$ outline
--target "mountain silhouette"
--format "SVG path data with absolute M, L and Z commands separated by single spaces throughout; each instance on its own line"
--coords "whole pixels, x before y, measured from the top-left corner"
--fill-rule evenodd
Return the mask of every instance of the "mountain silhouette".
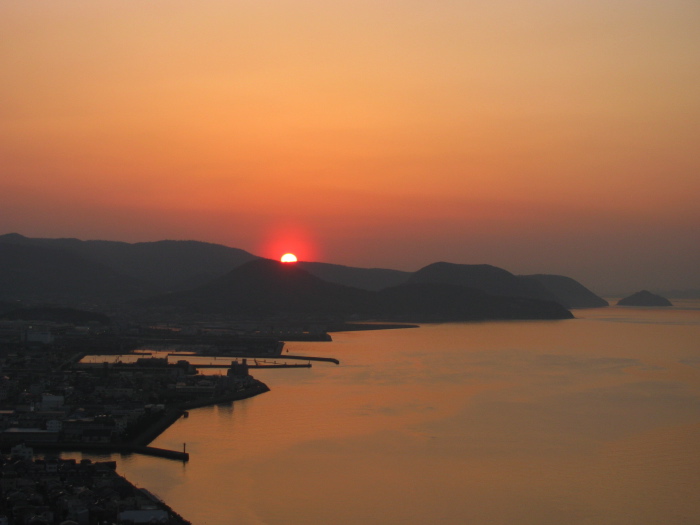
M 566 319 L 574 317 L 569 311 L 557 302 L 537 299 L 491 295 L 481 290 L 457 285 L 438 283 L 409 283 L 386 289 L 377 292 L 382 318 L 389 320 L 401 320 L 409 322 L 437 322 L 470 320 L 541 319 Z
M 367 290 L 379 290 L 404 283 L 410 278 L 411 273 L 403 271 L 377 268 L 359 268 L 327 263 L 299 261 L 298 265 L 312 274 L 326 281 Z
M 153 298 L 141 303 L 144 307 L 174 312 L 231 312 L 237 315 L 323 315 L 373 317 L 385 319 L 403 317 L 430 319 L 533 318 L 567 317 L 570 313 L 562 309 L 555 311 L 545 305 L 547 301 L 558 301 L 566 305 L 576 304 L 548 290 L 536 276 L 520 277 L 496 266 L 455 264 L 443 262 L 431 264 L 414 273 L 378 268 L 359 268 L 316 262 L 285 264 L 258 257 L 243 250 L 197 241 L 162 241 L 132 244 L 112 241 L 84 241 L 77 239 L 35 239 L 13 233 L 0 236 L 0 300 L 23 301 L 27 304 L 47 303 L 73 306 L 88 303 L 112 305 L 135 299 Z M 541 302 L 506 300 L 502 298 L 535 300 Z
M 69 305 L 76 305 L 85 303 L 100 304 L 118 303 L 153 294 L 155 289 L 140 281 L 120 274 L 105 265 L 88 260 L 68 251 L 24 243 L 0 242 L 0 299 L 15 301 Z
M 255 316 L 285 313 L 306 314 L 342 314 L 352 311 L 365 309 L 371 293 L 367 291 L 327 282 L 311 274 L 296 264 L 283 263 L 268 259 L 255 259 L 204 285 L 190 291 L 178 292 L 153 298 L 139 303 L 146 306 L 159 306 L 203 312 L 217 312 L 234 313 Z
M 562 319 L 572 317 L 570 312 L 557 303 L 523 298 L 496 297 L 479 290 L 446 284 L 409 283 L 375 292 L 327 282 L 311 274 L 297 264 L 287 264 L 265 259 L 258 259 L 244 264 L 210 283 L 194 290 L 169 294 L 140 302 L 141 306 L 180 312 L 234 314 L 250 316 L 310 316 L 325 318 L 347 317 L 383 320 L 430 321 L 500 319 Z
M 511 297 L 518 297 L 555 301 L 558 299 L 538 282 L 533 280 L 520 278 L 501 268 L 486 264 L 473 265 L 467 264 L 458 264 L 443 262 L 437 262 L 424 267 L 409 277 L 408 282 L 413 283 L 426 283 L 458 285 L 480 290 L 492 295 Z
M 60 249 L 83 259 L 104 265 L 116 272 L 142 282 L 162 291 L 182 290 L 196 287 L 224 274 L 243 263 L 256 258 L 256 256 L 240 249 L 196 241 L 176 241 L 168 240 L 130 244 L 123 242 L 96 240 L 86 241 L 72 238 L 52 239 L 42 239 L 28 238 L 15 233 L 0 236 L 0 243 L 10 243 Z
M 624 306 L 637 306 L 660 307 L 664 307 L 673 306 L 671 302 L 666 298 L 656 294 L 654 294 L 646 290 L 643 290 L 621 299 L 617 303 L 617 305 Z
M 530 279 L 538 282 L 546 288 L 556 299 L 559 303 L 568 308 L 587 308 L 604 307 L 610 305 L 607 301 L 597 295 L 575 280 L 569 277 L 558 275 L 540 274 L 519 276 L 524 279 Z
M 164 241 L 133 243 L 100 240 L 86 241 L 72 238 L 52 239 L 30 238 L 14 233 L 0 236 L 0 245 L 7 243 L 60 249 L 84 260 L 99 263 L 115 272 L 139 281 L 154 291 L 166 292 L 193 289 L 224 275 L 243 263 L 260 258 L 244 250 L 198 241 Z M 545 276 L 516 276 L 506 270 L 490 265 L 474 265 L 443 263 L 434 263 L 414 273 L 380 268 L 359 268 L 327 263 L 299 261 L 298 266 L 328 282 L 375 291 L 409 282 L 428 282 L 461 285 L 483 290 L 490 294 L 561 301 L 565 306 L 582 307 L 573 291 Z

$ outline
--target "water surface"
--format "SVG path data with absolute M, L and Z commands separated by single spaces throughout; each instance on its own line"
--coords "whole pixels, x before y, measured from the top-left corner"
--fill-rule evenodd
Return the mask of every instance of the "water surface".
M 194 410 L 154 441 L 154 446 L 181 449 L 185 441 L 192 460 L 186 464 L 136 455 L 118 459 L 121 474 L 152 491 L 196 525 L 265 524 L 514 524 L 699 524 L 700 516 L 700 314 L 697 302 L 670 309 L 611 308 L 575 311 L 577 319 L 562 321 L 500 322 L 425 325 L 420 328 L 335 334 L 333 343 L 289 343 L 290 352 L 337 357 L 341 366 L 319 363 L 308 369 L 253 371 L 272 391 L 237 403 Z

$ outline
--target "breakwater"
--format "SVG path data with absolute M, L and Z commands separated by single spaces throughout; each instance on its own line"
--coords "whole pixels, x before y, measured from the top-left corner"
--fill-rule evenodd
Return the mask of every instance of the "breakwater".
M 183 461 L 189 461 L 189 453 L 147 446 L 141 446 L 128 443 L 93 443 L 71 442 L 43 443 L 30 443 L 28 445 L 40 452 L 56 451 L 65 452 L 88 452 L 98 454 L 110 454 L 114 453 L 125 454 L 131 454 L 135 453 Z

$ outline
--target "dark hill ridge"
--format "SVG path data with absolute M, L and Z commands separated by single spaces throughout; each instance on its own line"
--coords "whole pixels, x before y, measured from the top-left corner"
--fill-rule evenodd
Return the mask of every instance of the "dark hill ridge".
M 80 258 L 104 265 L 116 272 L 148 284 L 163 291 L 188 289 L 196 287 L 224 274 L 243 263 L 257 257 L 243 250 L 220 245 L 195 241 L 176 241 L 168 240 L 130 244 L 123 242 L 95 240 L 87 241 L 72 238 L 50 239 L 38 239 L 28 238 L 18 234 L 0 235 L 0 243 L 7 243 L 36 246 L 63 250 Z
M 30 303 L 48 303 L 72 305 L 94 302 L 102 305 L 120 303 L 131 299 L 197 289 L 228 274 L 245 263 L 259 258 L 245 251 L 220 245 L 191 241 L 163 241 L 131 244 L 111 241 L 84 241 L 76 239 L 44 239 L 28 238 L 18 234 L 0 235 L 0 252 L 24 250 L 26 254 L 25 263 L 18 265 L 8 260 L 0 261 L 0 275 L 8 280 L 0 291 L 0 299 L 21 300 Z M 536 279 L 516 276 L 505 270 L 489 265 L 474 265 L 435 263 L 414 273 L 378 268 L 358 268 L 318 262 L 301 262 L 296 265 L 328 283 L 369 291 L 377 291 L 410 283 L 448 284 L 482 290 L 490 295 L 564 301 L 555 289 L 553 294 Z M 18 280 L 11 276 L 18 273 L 24 277 Z M 355 305 L 357 311 L 372 311 Z M 290 297 L 286 301 L 291 305 L 296 299 Z M 379 301 L 379 297 L 373 297 L 371 301 Z
M 245 264 L 209 284 L 190 291 L 170 294 L 142 302 L 142 306 L 203 313 L 223 313 L 253 316 L 270 316 L 274 315 L 295 316 L 338 317 L 356 316 L 381 320 L 444 321 L 498 319 L 563 319 L 572 317 L 570 312 L 556 303 L 518 298 L 495 297 L 481 291 L 453 285 L 439 284 L 411 283 L 374 292 L 326 282 L 312 275 L 297 264 L 286 264 L 271 260 L 259 259 Z
M 98 304 L 117 303 L 152 294 L 155 290 L 142 282 L 119 274 L 107 266 L 88 260 L 68 251 L 29 244 L 10 243 L 0 243 L 0 298 L 7 300 L 74 305 L 84 303 L 94 303 Z
M 365 308 L 370 298 L 370 292 L 327 282 L 309 273 L 296 264 L 288 264 L 268 259 L 256 259 L 238 267 L 227 274 L 193 290 L 169 294 L 141 302 L 146 307 L 164 307 L 188 311 L 237 314 L 256 316 L 285 313 L 308 314 L 339 314 Z
M 312 274 L 326 281 L 367 290 L 372 290 L 376 291 L 385 288 L 405 283 L 409 279 L 412 273 L 396 270 L 376 268 L 358 268 L 340 265 L 326 263 L 299 261 L 298 265 Z
M 100 263 L 123 275 L 137 279 L 163 291 L 176 291 L 194 288 L 223 275 L 244 263 L 258 257 L 243 250 L 197 241 L 161 241 L 130 244 L 112 241 L 85 241 L 71 238 L 57 239 L 29 238 L 16 234 L 0 235 L 0 243 L 10 243 L 62 249 L 84 259 Z M 380 268 L 357 268 L 334 264 L 315 262 L 298 262 L 301 267 L 326 281 L 369 290 L 378 290 L 408 282 L 442 282 L 478 288 L 493 294 L 532 297 L 553 300 L 553 296 L 541 285 L 491 265 L 474 265 L 443 263 L 432 264 L 414 273 Z
M 646 290 L 642 290 L 622 299 L 618 301 L 617 305 L 624 306 L 638 306 L 661 307 L 673 306 L 671 302 L 666 298 L 656 294 L 654 294 Z
M 491 265 L 483 264 L 478 265 L 458 264 L 443 262 L 438 262 L 429 265 L 417 271 L 409 278 L 408 283 L 434 283 L 458 285 L 481 290 L 489 294 L 499 296 L 530 298 L 544 300 L 557 301 L 556 297 L 552 294 L 541 284 L 535 280 L 520 278 L 505 270 Z
M 364 308 L 369 298 L 369 292 L 325 281 L 311 274 L 296 264 L 283 263 L 268 259 L 257 259 L 244 264 L 212 282 L 191 292 L 204 297 L 207 301 L 216 300 L 217 304 L 224 307 L 231 305 L 237 307 L 252 308 L 257 311 L 318 313 L 323 312 L 346 312 L 350 310 Z
M 32 308 L 21 308 L 5 312 L 0 315 L 0 319 L 34 321 L 60 323 L 68 323 L 78 325 L 94 324 L 109 325 L 111 321 L 109 317 L 100 313 L 69 308 L 55 307 L 36 307 Z
M 0 243 L 20 244 L 65 250 L 81 258 L 100 263 L 119 273 L 147 283 L 163 292 L 192 289 L 224 275 L 244 263 L 259 258 L 246 251 L 221 245 L 194 241 L 178 241 L 168 240 L 130 244 L 123 242 L 97 240 L 85 241 L 73 238 L 46 239 L 25 237 L 16 233 L 0 235 Z M 375 268 L 366 269 L 319 262 L 299 262 L 301 267 L 326 281 L 369 290 L 376 290 L 404 283 L 412 273 L 395 270 Z
M 610 305 L 607 301 L 595 294 L 578 282 L 571 278 L 565 276 L 541 274 L 519 276 L 524 279 L 530 279 L 538 282 L 546 288 L 556 299 L 559 303 L 568 308 L 589 308 L 604 307 Z

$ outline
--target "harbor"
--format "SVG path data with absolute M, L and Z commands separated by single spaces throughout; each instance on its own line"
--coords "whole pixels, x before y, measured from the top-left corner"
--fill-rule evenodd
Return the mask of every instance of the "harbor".
M 183 445 L 183 451 L 149 446 L 153 441 L 181 417 L 187 417 L 188 410 L 246 399 L 269 391 L 268 385 L 250 376 L 249 369 L 307 369 L 312 367 L 312 362 L 339 364 L 339 360 L 327 357 L 282 354 L 283 342 L 257 347 L 264 350 L 262 356 L 257 352 L 236 352 L 235 356 L 208 355 L 210 347 L 200 348 L 198 352 L 183 352 L 178 348 L 167 350 L 137 349 L 125 354 L 90 355 L 75 354 L 60 368 L 67 374 L 78 373 L 83 382 L 90 377 L 92 395 L 82 401 L 88 406 L 102 407 L 96 412 L 69 416 L 64 420 L 45 424 L 46 428 L 58 430 L 8 429 L 0 434 L 0 445 L 6 447 L 22 442 L 39 450 L 50 451 L 77 451 L 103 453 L 140 454 L 187 462 L 191 458 Z M 41 409 L 63 408 L 63 396 L 45 396 Z M 145 407 L 134 411 L 133 404 L 137 387 Z M 199 374 L 208 369 L 226 370 L 225 374 Z M 273 355 L 267 355 L 270 348 L 274 348 Z M 175 362 L 170 362 L 171 357 L 180 358 Z M 145 403 L 149 399 L 156 403 Z
M 266 384 L 250 375 L 252 369 L 310 369 L 313 363 L 340 363 L 335 358 L 282 354 L 284 342 L 262 337 L 219 337 L 199 339 L 193 344 L 185 338 L 151 338 L 148 345 L 140 346 L 131 338 L 89 336 L 75 345 L 70 334 L 35 342 L 20 325 L 13 325 L 6 335 L 11 339 L 3 364 L 4 377 L 0 383 L 5 396 L 4 409 L 0 411 L 0 462 L 10 471 L 21 461 L 26 472 L 47 472 L 55 478 L 58 468 L 69 482 L 76 472 L 83 476 L 94 471 L 94 481 L 104 482 L 106 464 L 116 469 L 116 461 L 91 463 L 85 456 L 121 458 L 120 465 L 144 459 L 158 462 L 158 469 L 173 463 L 187 464 L 191 458 L 187 438 L 177 443 L 157 439 L 181 419 L 189 418 L 192 410 L 219 405 L 222 410 L 231 410 L 234 402 L 255 397 L 270 390 Z M 147 497 L 143 500 L 134 497 L 124 504 L 119 519 L 162 520 L 175 524 L 188 523 L 162 501 Z M 86 510 L 76 504 L 75 517 L 93 514 L 93 507 Z M 7 511 L 20 516 L 23 507 L 14 506 Z M 141 495 L 149 491 L 134 488 L 134 493 Z M 126 483 L 114 480 L 115 486 Z M 193 450 L 199 450 L 195 439 Z M 217 344 L 201 344 L 214 340 Z M 66 511 L 56 506 L 53 510 Z

